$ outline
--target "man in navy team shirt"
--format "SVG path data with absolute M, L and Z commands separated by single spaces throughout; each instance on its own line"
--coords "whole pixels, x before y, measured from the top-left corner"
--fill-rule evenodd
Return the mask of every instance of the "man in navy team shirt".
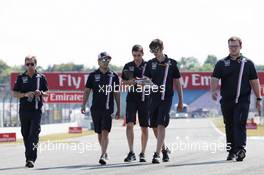
M 86 83 L 86 87 L 84 91 L 83 105 L 81 111 L 84 115 L 86 111 L 86 104 L 89 98 L 89 95 L 92 89 L 93 95 L 91 110 L 91 114 L 94 126 L 95 131 L 98 135 L 98 140 L 101 147 L 101 155 L 99 161 L 100 165 L 106 165 L 108 157 L 107 153 L 107 149 L 109 140 L 108 136 L 111 130 L 112 124 L 112 115 L 114 111 L 114 99 L 115 99 L 117 107 L 116 117 L 119 118 L 120 114 L 120 102 L 119 83 L 119 79 L 117 74 L 113 72 L 109 69 L 109 62 L 111 61 L 111 57 L 107 52 L 103 52 L 99 54 L 98 59 L 99 69 L 95 70 L 94 72 L 90 73 Z
M 182 87 L 180 81 L 181 75 L 177 66 L 177 62 L 173 59 L 170 58 L 162 52 L 164 48 L 163 43 L 160 39 L 156 39 L 151 42 L 149 46 L 150 52 L 154 54 L 155 58 L 148 61 L 144 75 L 150 79 L 153 83 L 153 84 L 158 86 L 158 91 L 153 92 L 151 93 L 150 108 L 150 127 L 152 127 L 157 138 L 157 143 L 156 150 L 153 156 L 152 163 L 160 163 L 160 153 L 162 150 L 163 158 L 162 158 L 163 162 L 169 162 L 168 150 L 165 146 L 164 142 L 165 138 L 165 130 L 169 123 L 170 117 L 169 113 L 172 103 L 172 99 L 174 94 L 173 85 L 175 79 L 177 94 L 178 92 L 178 100 L 179 98 L 177 110 L 182 112 L 183 106 L 183 96 Z
M 143 92 L 143 91 L 139 89 L 137 82 L 142 77 L 146 66 L 146 62 L 142 58 L 144 53 L 142 45 L 134 45 L 132 48 L 133 61 L 127 63 L 124 67 L 122 73 L 123 84 L 128 86 L 128 93 L 126 99 L 126 123 L 127 125 L 126 132 L 128 143 L 129 148 L 129 152 L 127 156 L 124 160 L 126 162 L 136 161 L 136 156 L 134 152 L 134 134 L 133 129 L 136 122 L 136 115 L 138 115 L 138 119 L 140 127 L 142 132 L 141 139 L 141 151 L 139 155 L 139 162 L 146 162 L 145 156 L 145 152 L 148 138 L 148 128 L 149 124 L 148 105 L 149 100 L 148 95 Z

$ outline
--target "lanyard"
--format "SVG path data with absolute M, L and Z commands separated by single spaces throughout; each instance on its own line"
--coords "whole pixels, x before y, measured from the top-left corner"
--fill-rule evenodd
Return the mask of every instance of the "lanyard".
M 111 87 L 111 90 L 113 90 L 112 87 L 113 76 L 113 72 L 111 72 L 111 74 L 109 76 L 109 81 L 107 93 L 106 109 L 108 110 L 109 108 L 110 94 L 109 90 Z
M 141 99 L 144 103 L 145 99 L 145 90 L 144 88 L 142 92 L 142 97 Z M 142 74 L 142 78 L 143 78 L 146 66 L 146 62 L 143 67 Z
M 238 101 L 240 94 L 241 90 L 241 86 L 242 78 L 244 70 L 244 67 L 246 60 L 245 58 L 242 58 L 240 67 L 239 78 L 237 88 L 237 92 L 235 102 L 238 103 Z
M 166 64 L 165 71 L 163 79 L 163 85 L 164 89 L 161 95 L 161 100 L 164 100 L 165 96 L 166 86 L 166 84 L 168 73 L 170 63 L 170 59 Z
M 37 86 L 36 90 L 39 90 L 40 88 L 40 80 L 41 76 L 38 74 L 37 73 L 36 80 L 37 78 L 37 83 L 36 88 Z M 35 100 L 35 109 L 38 109 L 38 105 L 40 100 L 40 97 L 36 97 Z

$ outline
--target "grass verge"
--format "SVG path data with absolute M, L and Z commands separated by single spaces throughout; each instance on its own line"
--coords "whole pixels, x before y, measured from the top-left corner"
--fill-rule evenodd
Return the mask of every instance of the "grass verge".
M 247 129 L 247 136 L 264 136 L 264 125 L 258 125 L 257 129 L 256 130 L 252 129 Z M 213 118 L 211 119 L 212 121 L 218 129 L 224 133 L 225 133 L 224 123 L 223 122 L 223 118 L 221 117 L 222 118 L 218 117 L 220 118 Z

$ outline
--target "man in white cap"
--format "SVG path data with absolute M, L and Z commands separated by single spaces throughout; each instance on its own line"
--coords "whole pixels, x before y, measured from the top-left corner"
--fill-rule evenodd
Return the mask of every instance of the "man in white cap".
M 94 130 L 98 135 L 98 140 L 101 147 L 101 155 L 99 161 L 100 165 L 106 165 L 108 157 L 107 154 L 107 149 L 109 141 L 108 136 L 111 130 L 112 124 L 112 116 L 114 112 L 114 98 L 117 106 L 116 118 L 119 118 L 120 114 L 120 101 L 119 84 L 119 80 L 118 75 L 109 69 L 109 63 L 111 60 L 111 56 L 107 52 L 103 52 L 98 55 L 98 61 L 99 69 L 96 70 L 90 73 L 88 78 L 84 92 L 83 104 L 82 105 L 81 111 L 84 115 L 86 111 L 86 104 L 89 98 L 89 95 L 92 89 L 93 95 L 91 110 L 91 114 L 94 126 Z

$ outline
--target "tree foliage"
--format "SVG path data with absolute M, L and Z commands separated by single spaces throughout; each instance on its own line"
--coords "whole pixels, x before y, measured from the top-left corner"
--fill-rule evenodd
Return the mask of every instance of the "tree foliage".
M 215 65 L 217 61 L 217 57 L 214 55 L 208 55 L 203 63 L 200 63 L 198 58 L 192 57 L 181 57 L 178 61 L 178 66 L 181 72 L 182 71 L 213 71 Z M 72 62 L 68 63 L 66 63 L 50 65 L 46 68 L 39 66 L 36 68 L 41 72 L 49 71 L 52 72 L 56 71 L 60 72 L 62 71 L 85 72 L 89 72 L 93 71 L 99 67 L 97 66 L 87 67 L 81 64 L 76 64 Z M 19 66 L 10 66 L 6 63 L 0 59 L 0 84 L 8 84 L 9 80 L 9 76 L 11 72 L 22 72 L 25 70 L 23 65 Z M 123 66 L 118 66 L 110 64 L 109 66 L 111 70 L 115 71 L 116 72 L 121 72 L 123 68 Z M 258 71 L 264 71 L 264 65 L 256 65 L 257 72 Z

